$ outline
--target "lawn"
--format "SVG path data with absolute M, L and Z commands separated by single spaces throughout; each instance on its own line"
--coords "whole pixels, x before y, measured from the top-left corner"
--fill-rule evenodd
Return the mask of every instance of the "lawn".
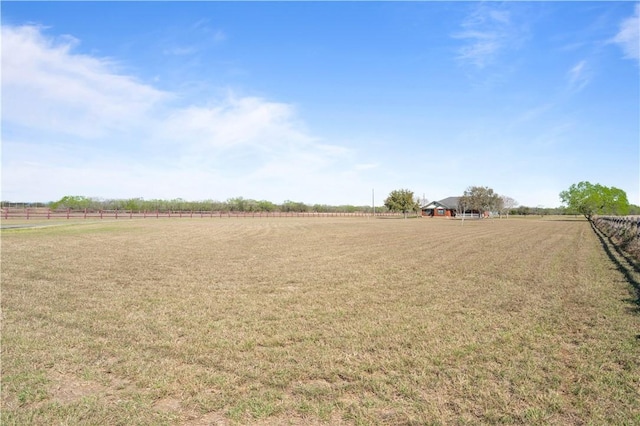
M 170 425 L 295 424 L 640 424 L 640 323 L 637 270 L 617 261 L 585 220 L 514 219 L 467 221 L 428 219 L 316 218 L 251 219 L 185 218 L 77 222 L 48 227 L 2 230 L 2 424 Z

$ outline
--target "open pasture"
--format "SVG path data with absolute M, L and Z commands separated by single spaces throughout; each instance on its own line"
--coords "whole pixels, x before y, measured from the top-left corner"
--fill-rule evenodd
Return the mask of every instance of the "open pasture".
M 2 424 L 216 425 L 237 424 L 640 424 L 640 324 L 636 270 L 621 270 L 586 221 L 525 219 L 467 221 L 357 218 L 209 219 L 204 218 L 81 223 L 29 229 L 2 230 Z

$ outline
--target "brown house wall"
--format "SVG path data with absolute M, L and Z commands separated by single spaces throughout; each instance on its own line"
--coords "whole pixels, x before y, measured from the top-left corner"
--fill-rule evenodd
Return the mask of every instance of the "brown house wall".
M 453 216 L 453 211 L 448 209 L 445 209 L 444 211 L 444 215 L 438 215 L 437 213 L 437 209 L 434 209 L 433 211 L 433 215 L 429 215 L 427 212 L 423 211 L 422 210 L 422 215 L 426 217 L 434 217 L 439 218 L 437 217 L 444 218 L 449 218 Z

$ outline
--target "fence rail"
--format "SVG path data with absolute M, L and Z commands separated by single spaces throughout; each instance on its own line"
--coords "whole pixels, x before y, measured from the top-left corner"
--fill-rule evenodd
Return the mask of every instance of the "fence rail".
M 39 220 L 62 219 L 132 219 L 161 218 L 265 218 L 298 217 L 315 218 L 324 217 L 363 217 L 372 216 L 372 213 L 360 212 L 246 212 L 220 211 L 162 211 L 158 210 L 152 211 L 117 210 L 74 210 L 70 209 L 62 210 L 53 210 L 46 208 L 3 208 L 1 214 L 2 220 Z M 398 213 L 376 213 L 375 217 L 393 217 L 403 215 Z
M 596 216 L 593 220 L 596 227 L 618 245 L 628 252 L 640 258 L 640 216 Z
M 464 219 L 462 218 L 469 219 L 480 219 L 481 217 L 479 213 L 459 213 L 454 217 L 457 219 Z

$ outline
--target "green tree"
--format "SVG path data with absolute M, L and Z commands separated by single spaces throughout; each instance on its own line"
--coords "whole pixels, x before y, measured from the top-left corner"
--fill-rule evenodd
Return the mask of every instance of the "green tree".
M 403 213 L 405 218 L 406 218 L 409 211 L 416 211 L 420 208 L 418 202 L 414 198 L 414 192 L 407 189 L 393 190 L 385 200 L 384 204 L 390 211 L 401 212 Z
M 140 211 L 143 200 L 140 198 L 130 198 L 132 199 L 125 200 L 123 204 L 124 210 L 133 211 Z
M 259 210 L 259 211 L 266 212 L 272 212 L 276 210 L 277 210 L 277 206 L 273 203 L 269 201 L 265 200 L 261 200 L 257 202 L 257 206 Z
M 614 187 L 608 187 L 596 184 L 585 181 L 571 185 L 568 190 L 562 191 L 559 196 L 562 201 L 570 209 L 575 210 L 582 214 L 590 221 L 593 215 L 603 214 L 622 215 L 627 215 L 630 208 L 626 193 L 622 190 Z
M 227 200 L 227 204 L 229 208 L 230 212 L 231 211 L 243 212 L 247 210 L 248 204 L 248 200 L 247 200 L 242 197 L 236 197 L 234 198 L 230 198 Z
M 301 202 L 297 202 L 289 200 L 285 200 L 282 205 L 281 207 L 281 211 L 284 212 L 305 212 L 309 210 L 309 208 L 305 203 Z
M 83 196 L 68 196 L 63 197 L 59 200 L 51 204 L 51 208 L 55 210 L 61 208 L 77 210 L 85 209 L 90 207 L 93 202 L 93 199 Z
M 471 186 L 466 189 L 459 201 L 459 205 L 463 206 L 465 210 L 477 210 L 481 215 L 487 211 L 498 211 L 502 209 L 504 201 L 493 189 L 485 186 Z
M 532 214 L 531 213 L 531 208 L 527 206 L 519 206 L 516 211 L 518 215 L 524 215 L 524 216 Z

